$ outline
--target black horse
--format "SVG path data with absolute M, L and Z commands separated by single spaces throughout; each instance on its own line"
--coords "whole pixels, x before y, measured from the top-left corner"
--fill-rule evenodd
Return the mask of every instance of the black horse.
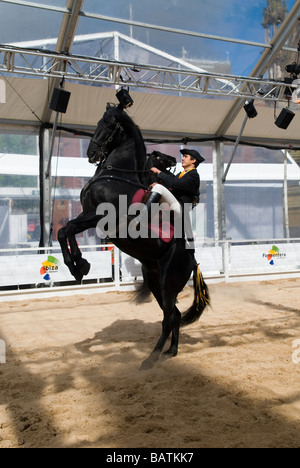
M 79 217 L 68 222 L 66 226 L 60 230 L 58 236 L 65 263 L 78 282 L 89 272 L 90 264 L 84 259 L 76 241 L 76 235 L 90 228 L 95 228 L 104 215 L 99 214 L 98 207 L 108 203 L 114 207 L 116 214 L 120 213 L 120 195 L 126 195 L 127 208 L 129 208 L 137 192 L 145 188 L 152 182 L 149 168 L 153 164 L 153 157 L 147 158 L 145 146 L 140 130 L 120 106 L 108 105 L 105 114 L 99 123 L 88 149 L 89 162 L 98 165 L 95 175 L 81 192 L 81 201 L 83 210 Z M 196 262 L 193 251 L 186 249 L 184 236 L 167 242 L 158 238 L 135 238 L 120 236 L 117 228 L 109 239 L 124 252 L 140 261 L 142 265 L 144 284 L 137 296 L 141 303 L 147 292 L 152 292 L 163 311 L 162 333 L 152 353 L 142 364 L 143 369 L 151 368 L 158 359 L 169 336 L 172 332 L 171 347 L 164 353 L 166 357 L 175 357 L 178 351 L 179 329 L 198 320 L 209 301 L 209 293 Z M 176 306 L 176 298 L 189 280 L 193 272 L 195 295 L 194 302 L 190 309 L 182 315 Z M 164 168 L 162 153 L 156 153 L 154 159 Z M 116 225 L 129 223 L 128 216 L 122 219 L 118 217 Z M 171 159 L 167 164 L 175 164 Z

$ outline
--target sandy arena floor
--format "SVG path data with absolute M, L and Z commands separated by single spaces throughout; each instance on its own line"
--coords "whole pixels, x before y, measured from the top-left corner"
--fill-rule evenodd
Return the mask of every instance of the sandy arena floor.
M 7 347 L 7 363 L 0 366 L 0 448 L 27 447 L 183 448 L 210 447 L 300 447 L 300 343 L 294 349 L 295 340 L 300 340 L 300 280 L 284 280 L 275 282 L 266 282 L 211 285 L 212 308 L 207 310 L 200 321 L 182 331 L 179 355 L 175 359 L 159 362 L 155 368 L 147 372 L 139 370 L 140 365 L 154 347 L 160 333 L 162 314 L 154 300 L 138 307 L 130 303 L 131 293 L 113 293 L 0 304 L 0 339 L 5 340 Z M 188 287 L 180 296 L 179 309 L 186 310 L 192 301 L 192 290 Z

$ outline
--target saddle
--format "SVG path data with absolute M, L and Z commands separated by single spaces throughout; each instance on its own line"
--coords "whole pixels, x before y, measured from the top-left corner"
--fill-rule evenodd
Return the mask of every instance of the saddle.
M 158 224 L 149 225 L 150 230 L 165 243 L 170 243 L 174 238 L 174 227 L 172 223 L 163 221 L 162 222 L 161 215 Z M 149 191 L 143 189 L 139 189 L 135 194 L 132 200 L 132 205 L 139 203 L 145 204 L 148 199 L 150 195 Z

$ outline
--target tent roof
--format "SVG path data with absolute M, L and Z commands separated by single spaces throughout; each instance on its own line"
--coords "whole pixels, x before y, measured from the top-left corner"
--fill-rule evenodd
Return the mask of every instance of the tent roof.
M 218 136 L 217 131 L 226 118 L 232 107 L 232 100 L 210 99 L 171 96 L 137 92 L 131 91 L 135 106 L 128 110 L 129 114 L 140 127 L 146 138 L 195 139 L 210 139 Z M 6 87 L 6 104 L 0 106 L 0 120 L 2 131 L 16 126 L 29 127 L 41 125 L 45 98 L 48 94 L 48 84 L 46 80 L 34 80 L 34 87 L 31 79 L 10 77 Z M 68 83 L 64 88 L 71 92 L 71 96 L 67 112 L 61 115 L 59 122 L 61 126 L 77 130 L 93 131 L 98 121 L 102 117 L 108 102 L 116 102 L 115 90 L 102 87 L 94 87 L 78 84 Z M 259 115 L 254 119 L 249 119 L 243 134 L 243 140 L 248 142 L 265 145 L 284 146 L 300 146 L 299 128 L 300 124 L 300 113 L 298 112 L 287 130 L 279 129 L 274 123 L 274 106 L 262 101 L 255 104 Z M 246 112 L 242 109 L 222 137 L 230 139 L 235 139 L 239 132 Z M 285 106 L 281 105 L 277 107 L 277 113 Z M 49 122 L 53 121 L 53 114 Z
M 222 138 L 236 139 L 245 116 L 243 108 L 244 98 L 226 96 L 222 95 L 208 96 L 204 94 L 176 93 L 151 88 L 151 79 L 148 89 L 142 89 L 132 81 L 128 81 L 135 104 L 128 112 L 139 126 L 146 138 L 178 138 L 205 139 Z M 0 131 L 38 126 L 46 122 L 54 122 L 54 113 L 49 110 L 49 101 L 54 87 L 59 86 L 60 80 L 54 71 L 62 72 L 63 62 L 56 62 L 52 60 L 52 70 L 53 77 L 49 74 L 43 78 L 33 78 L 8 73 L 2 78 L 1 85 L 5 80 L 6 94 L 5 103 L 0 104 Z M 66 8 L 35 4 L 35 8 L 54 10 L 63 14 L 60 32 L 56 43 L 56 50 L 69 54 L 71 50 L 76 52 L 75 46 L 83 45 L 92 41 L 102 50 L 107 39 L 117 37 L 128 45 L 123 48 L 118 41 L 118 57 L 113 56 L 114 66 L 123 60 L 121 54 L 132 54 L 126 60 L 138 65 L 159 56 L 160 65 L 194 72 L 205 72 L 202 67 L 198 67 L 126 36 L 118 32 L 79 36 L 74 40 L 79 19 L 88 16 L 83 10 L 84 0 L 67 0 Z M 115 93 L 116 86 L 99 84 L 96 86 L 91 83 L 79 84 L 74 81 L 68 81 L 66 72 L 65 88 L 71 92 L 71 100 L 66 114 L 61 114 L 60 125 L 80 130 L 92 131 L 105 110 L 106 102 L 116 102 Z M 300 146 L 299 128 L 300 120 L 300 113 L 295 110 L 295 117 L 287 130 L 279 129 L 274 123 L 274 101 L 269 101 L 256 94 L 255 106 L 259 115 L 254 119 L 249 119 L 243 134 L 243 141 L 264 145 L 287 146 Z M 260 57 L 250 76 L 262 78 L 270 65 L 286 44 L 300 17 L 300 0 L 297 0 L 288 16 Z M 28 42 L 17 45 L 36 47 L 54 46 L 49 39 L 29 44 Z M 34 6 L 33 2 L 6 1 L 20 5 Z M 277 104 L 276 114 L 287 104 L 281 100 Z M 226 85 L 226 79 L 220 75 L 218 79 Z M 123 84 L 119 77 L 117 85 Z M 82 47 L 79 51 L 84 54 Z

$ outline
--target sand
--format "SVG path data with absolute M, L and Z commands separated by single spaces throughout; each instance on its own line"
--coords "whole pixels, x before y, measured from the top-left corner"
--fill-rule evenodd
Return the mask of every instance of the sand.
M 274 282 L 238 283 L 211 285 L 212 308 L 207 310 L 200 321 L 182 331 L 179 355 L 174 359 L 159 362 L 151 371 L 139 371 L 140 365 L 153 348 L 160 333 L 162 314 L 154 300 L 138 307 L 130 303 L 131 293 L 114 293 L 67 297 L 0 304 L 0 338 L 7 343 L 6 363 L 0 365 L 0 448 L 46 448 L 51 447 L 80 448 L 190 448 L 213 447 L 300 447 L 300 352 L 296 340 L 300 340 L 300 280 L 282 280 Z M 180 295 L 179 309 L 184 310 L 192 303 L 192 290 L 188 287 Z

